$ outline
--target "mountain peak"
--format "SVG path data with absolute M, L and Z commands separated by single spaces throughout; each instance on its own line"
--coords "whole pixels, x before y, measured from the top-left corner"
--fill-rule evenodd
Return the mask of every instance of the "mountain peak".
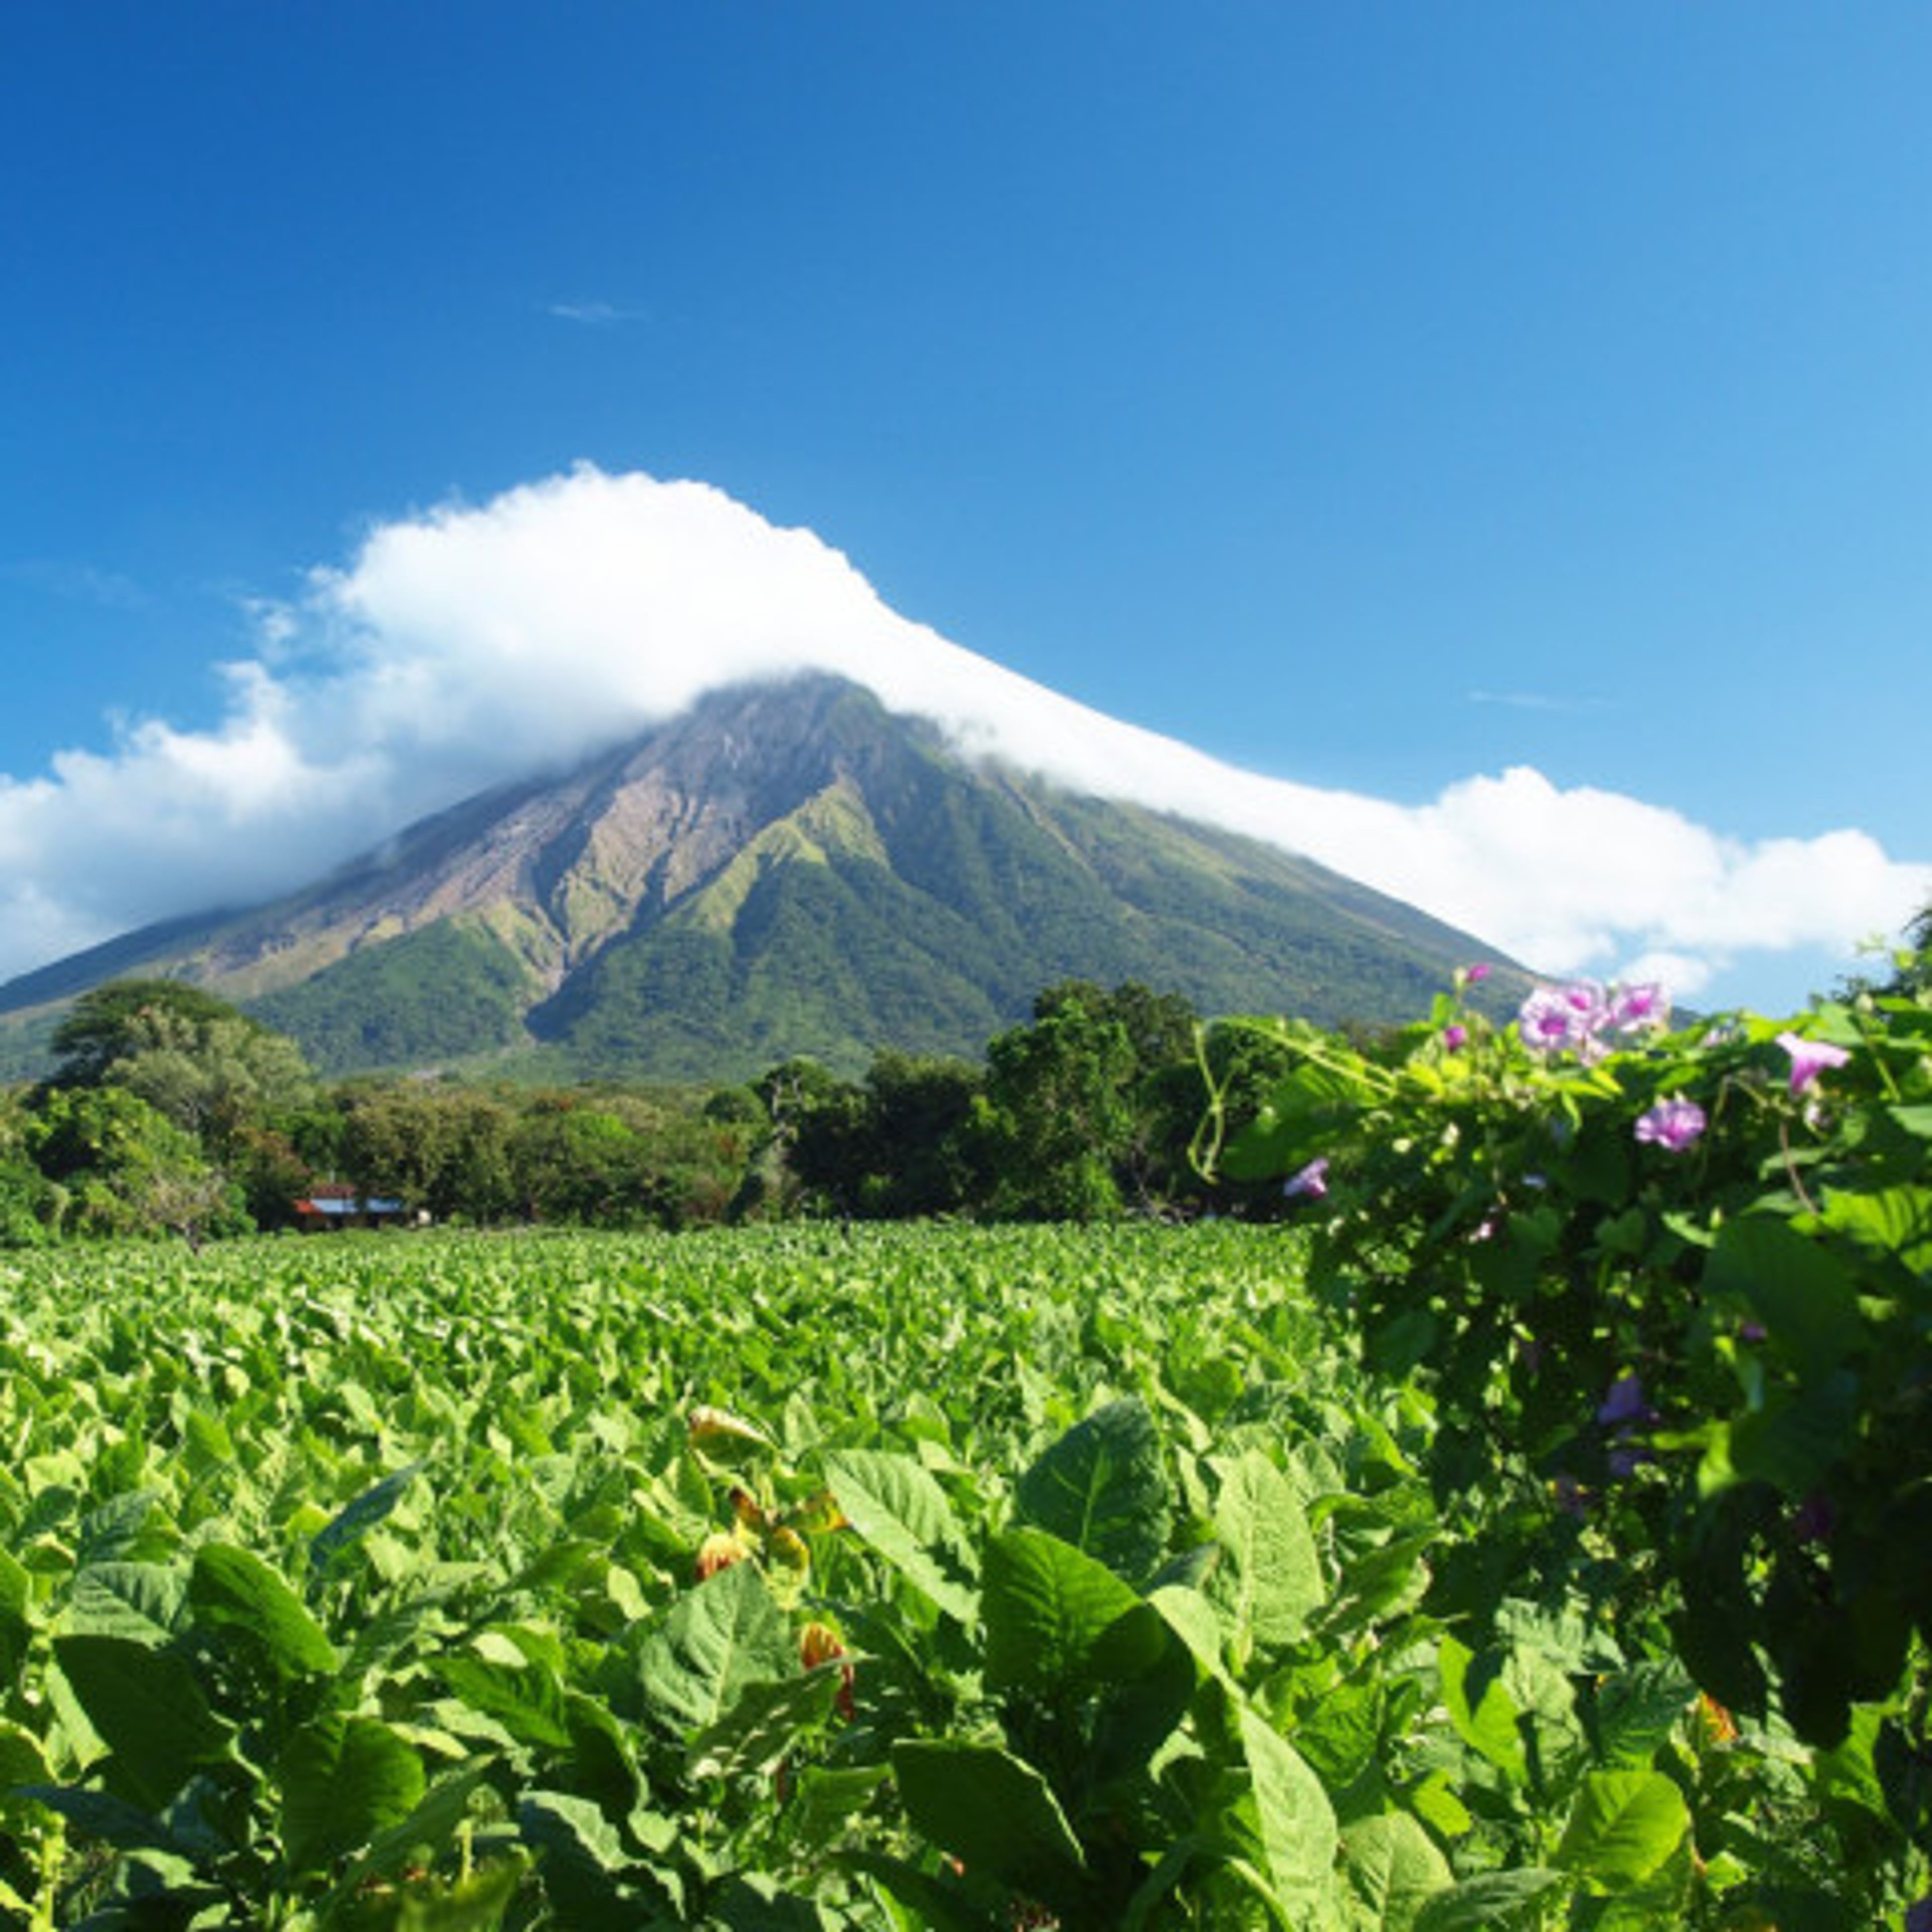
M 206 984 L 294 1035 L 328 1070 L 490 1059 L 571 1072 L 728 1081 L 800 1053 L 854 1069 L 880 1047 L 973 1054 L 1058 979 L 1135 980 L 1184 993 L 1202 1012 L 1289 1011 L 1326 1022 L 1406 1018 L 1483 946 L 1420 914 L 1270 846 L 1172 817 L 1077 794 L 958 752 L 931 722 L 891 712 L 869 689 L 838 676 L 813 672 L 714 690 L 680 715 L 561 772 L 490 790 L 410 827 L 381 848 L 282 901 L 117 942 L 112 970 L 170 971 Z M 0 1012 L 26 1004 L 0 988 Z

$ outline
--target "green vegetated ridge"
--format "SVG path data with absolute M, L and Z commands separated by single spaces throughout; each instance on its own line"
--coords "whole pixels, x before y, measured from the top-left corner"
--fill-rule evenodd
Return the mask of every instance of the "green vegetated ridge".
M 239 917 L 188 922 L 102 949 L 95 974 L 167 972 L 212 986 L 296 1038 L 324 1072 L 508 1058 L 547 1074 L 734 1079 L 796 1054 L 856 1072 L 880 1048 L 974 1054 L 1046 985 L 1069 976 L 1172 987 L 1204 1012 L 1289 1010 L 1324 1023 L 1390 1022 L 1416 1010 L 1481 943 L 1275 847 L 1144 810 L 1082 796 L 962 757 L 925 724 L 892 715 L 858 686 L 819 676 L 712 694 L 682 718 L 567 775 L 486 794 L 409 830 L 377 855 L 287 900 Z M 0 991 L 0 1008 L 26 1012 L 92 982 L 88 955 Z

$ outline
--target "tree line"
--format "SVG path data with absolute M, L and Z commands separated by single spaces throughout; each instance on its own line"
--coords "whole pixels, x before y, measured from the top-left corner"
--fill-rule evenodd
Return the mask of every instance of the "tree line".
M 1070 979 L 1041 992 L 1028 1019 L 993 1038 L 982 1062 L 881 1050 L 857 1080 L 803 1058 L 776 1065 L 751 1083 L 698 1091 L 602 1084 L 532 1088 L 427 1075 L 320 1081 L 293 1041 L 202 989 L 176 980 L 113 981 L 80 996 L 53 1035 L 54 1071 L 40 1084 L 0 1094 L 0 1246 L 173 1232 L 191 1240 L 294 1225 L 298 1203 L 330 1183 L 442 1222 L 664 1228 L 784 1217 L 1068 1219 L 1255 1210 L 1262 1204 L 1204 1181 L 1189 1157 L 1213 1090 L 1235 1112 L 1252 1106 L 1282 1069 L 1268 1041 L 1238 1026 L 1206 1025 L 1179 994 Z

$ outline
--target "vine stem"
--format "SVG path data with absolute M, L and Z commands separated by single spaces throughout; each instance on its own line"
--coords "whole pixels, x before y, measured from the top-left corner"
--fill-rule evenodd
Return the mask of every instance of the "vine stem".
M 1780 1117 L 1778 1122 L 1778 1132 L 1786 1174 L 1794 1191 L 1807 1211 L 1816 1216 L 1820 1210 L 1809 1195 L 1797 1170 L 1790 1139 L 1788 1120 Z

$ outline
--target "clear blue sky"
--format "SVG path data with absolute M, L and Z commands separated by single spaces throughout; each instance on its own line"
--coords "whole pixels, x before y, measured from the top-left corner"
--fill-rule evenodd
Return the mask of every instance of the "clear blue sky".
M 1529 763 L 1559 784 L 1625 791 L 1745 841 L 1859 827 L 1900 860 L 1930 860 L 1924 740 L 1932 695 L 1932 10 L 1850 4 L 1331 5 L 836 0 L 90 0 L 9 7 L 0 26 L 0 772 L 29 780 L 63 747 L 110 749 L 115 716 L 208 724 L 224 701 L 214 663 L 251 650 L 246 600 L 290 596 L 310 566 L 344 563 L 369 526 L 457 496 L 476 502 L 575 462 L 702 479 L 844 550 L 896 610 L 1086 703 L 1268 773 L 1418 803 L 1456 779 Z

